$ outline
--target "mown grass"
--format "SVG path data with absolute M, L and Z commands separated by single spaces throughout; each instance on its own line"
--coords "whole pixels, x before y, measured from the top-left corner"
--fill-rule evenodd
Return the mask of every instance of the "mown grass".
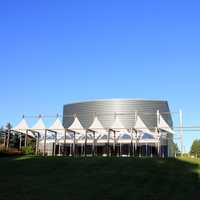
M 56 157 L 50 157 L 46 158 L 40 157 L 28 157 L 25 156 L 16 158 L 0 158 L 0 200 L 16 200 L 21 199 L 26 200 L 33 200 L 44 199 L 50 200 L 67 199 L 71 200 L 82 199 L 80 200 L 88 199 L 102 200 L 117 199 L 157 199 L 161 200 L 200 199 L 200 183 L 199 179 L 200 169 L 200 162 L 196 160 L 173 159 L 129 158 L 78 158 Z

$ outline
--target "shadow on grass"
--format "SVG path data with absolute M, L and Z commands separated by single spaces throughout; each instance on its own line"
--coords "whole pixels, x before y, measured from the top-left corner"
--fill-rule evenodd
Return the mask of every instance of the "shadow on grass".
M 200 183 L 199 178 L 200 162 L 192 160 L 158 159 L 116 158 L 76 158 L 50 157 L 46 158 L 26 156 L 17 158 L 0 158 L 0 165 L 1 174 L 0 179 L 0 200 L 19 199 L 68 199 L 72 200 L 79 199 L 94 199 L 96 200 L 123 199 L 171 199 L 177 200 L 182 199 L 200 199 Z

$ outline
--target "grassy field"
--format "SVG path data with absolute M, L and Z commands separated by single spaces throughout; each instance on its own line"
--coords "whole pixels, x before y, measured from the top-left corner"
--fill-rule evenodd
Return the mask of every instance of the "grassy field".
M 129 158 L 74 158 L 51 157 L 47 158 L 37 157 L 19 157 L 17 158 L 0 158 L 0 200 L 33 200 L 37 200 L 41 199 L 50 200 L 66 199 L 73 200 L 78 199 L 85 200 L 93 199 L 97 200 L 122 199 L 159 199 L 159 200 L 200 199 L 200 161 L 194 160 L 169 159 L 165 160 L 161 159 Z

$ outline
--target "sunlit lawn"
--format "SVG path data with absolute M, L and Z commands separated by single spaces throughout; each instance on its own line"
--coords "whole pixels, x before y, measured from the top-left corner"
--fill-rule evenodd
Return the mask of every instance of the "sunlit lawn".
M 0 168 L 1 172 L 0 179 L 0 200 L 18 200 L 35 199 L 33 200 L 43 199 L 47 200 L 52 199 L 56 200 L 61 199 L 88 199 L 102 200 L 117 199 L 158 199 L 162 200 L 195 199 L 200 199 L 200 183 L 199 179 L 200 169 L 200 161 L 192 159 L 182 160 L 184 159 L 170 159 L 164 160 L 160 159 L 130 158 L 81 158 L 51 157 L 45 158 L 39 157 L 20 157 L 16 158 L 0 158 Z

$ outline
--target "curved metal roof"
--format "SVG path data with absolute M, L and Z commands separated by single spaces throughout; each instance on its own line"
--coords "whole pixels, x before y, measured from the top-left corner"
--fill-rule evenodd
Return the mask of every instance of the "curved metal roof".
M 73 115 L 76 115 L 85 129 L 89 128 L 93 121 L 95 115 L 100 120 L 104 128 L 111 128 L 117 116 L 125 128 L 133 128 L 136 122 L 136 118 L 135 113 L 137 113 L 149 129 L 157 126 L 157 118 L 156 114 L 158 109 L 164 119 L 169 125 L 171 128 L 173 125 L 169 107 L 167 101 L 160 100 L 130 99 L 100 99 L 102 100 L 86 101 L 76 103 L 72 103 L 64 105 L 63 114 L 63 124 L 65 128 L 68 128 L 74 120 Z

